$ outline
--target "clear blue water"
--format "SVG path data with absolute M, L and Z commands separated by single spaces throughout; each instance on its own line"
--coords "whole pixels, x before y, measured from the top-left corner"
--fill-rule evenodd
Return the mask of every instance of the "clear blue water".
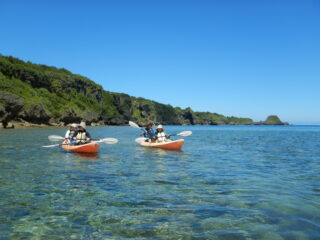
M 148 149 L 137 146 L 133 141 L 138 131 L 129 127 L 97 127 L 89 129 L 92 135 L 98 138 L 107 137 L 116 137 L 121 141 L 115 145 L 102 144 L 98 155 L 84 155 L 64 152 L 58 148 L 45 149 L 40 147 L 51 143 L 46 139 L 49 134 L 63 135 L 66 129 L 62 128 L 44 128 L 0 130 L 0 239 L 209 239 L 225 240 L 234 239 L 264 239 L 268 240 L 295 239 L 320 239 L 320 127 L 312 126 L 168 126 L 165 130 L 169 133 L 192 129 L 193 135 L 185 138 L 186 142 L 182 152 Z

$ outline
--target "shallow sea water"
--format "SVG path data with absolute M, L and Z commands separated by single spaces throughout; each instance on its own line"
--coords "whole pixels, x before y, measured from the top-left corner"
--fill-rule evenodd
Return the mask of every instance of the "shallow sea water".
M 185 138 L 186 142 L 182 152 L 143 148 L 134 144 L 134 138 L 138 136 L 138 131 L 129 127 L 99 127 L 89 128 L 90 133 L 97 138 L 116 137 L 121 141 L 115 145 L 102 144 L 99 153 L 91 155 L 67 153 L 58 148 L 42 148 L 41 145 L 49 145 L 48 135 L 64 135 L 66 128 L 43 128 L 0 130 L 0 239 L 197 239 L 238 240 L 263 239 L 267 240 L 296 239 L 320 239 L 320 126 L 167 126 L 166 132 L 171 133 L 192 129 L 193 135 Z

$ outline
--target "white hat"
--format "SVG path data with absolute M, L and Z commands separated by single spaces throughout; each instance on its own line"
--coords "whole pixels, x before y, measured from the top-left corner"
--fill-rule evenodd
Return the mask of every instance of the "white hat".
M 163 129 L 163 126 L 161 124 L 157 126 L 156 129 Z
M 69 126 L 72 128 L 77 128 L 78 126 L 78 124 L 74 123 L 73 123 Z
M 81 127 L 85 129 L 86 129 L 86 123 L 85 122 L 81 122 L 79 125 L 79 127 Z

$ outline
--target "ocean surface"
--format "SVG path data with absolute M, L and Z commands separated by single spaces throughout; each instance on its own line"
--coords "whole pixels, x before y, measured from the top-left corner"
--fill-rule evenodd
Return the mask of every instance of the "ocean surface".
M 168 134 L 190 129 L 194 134 L 185 138 L 186 142 L 181 152 L 144 148 L 136 145 L 134 141 L 140 131 L 129 127 L 89 127 L 90 134 L 97 138 L 114 137 L 119 139 L 119 143 L 114 145 L 102 144 L 99 153 L 91 155 L 67 153 L 56 147 L 44 149 L 40 146 L 52 144 L 48 141 L 48 135 L 64 135 L 66 128 L 39 128 L 0 130 L 0 239 L 87 239 L 186 239 L 249 240 L 253 239 L 272 240 L 292 239 L 297 240 L 320 239 L 320 126 L 168 126 L 164 128 Z

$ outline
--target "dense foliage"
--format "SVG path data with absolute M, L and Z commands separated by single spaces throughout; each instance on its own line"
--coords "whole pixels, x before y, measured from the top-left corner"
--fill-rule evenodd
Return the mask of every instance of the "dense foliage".
M 90 124 L 109 124 L 116 125 L 125 124 L 130 120 L 136 121 L 141 124 L 151 121 L 166 124 L 253 124 L 252 120 L 248 118 L 227 117 L 216 113 L 202 112 L 194 112 L 191 108 L 183 109 L 141 98 L 132 97 L 126 94 L 105 91 L 102 87 L 85 77 L 72 73 L 65 69 L 60 69 L 53 67 L 25 62 L 14 57 L 0 56 L 0 119 L 4 124 L 12 120 L 17 121 L 25 121 L 33 123 L 56 124 L 66 124 L 83 120 Z M 279 122 L 272 118 L 268 121 Z

